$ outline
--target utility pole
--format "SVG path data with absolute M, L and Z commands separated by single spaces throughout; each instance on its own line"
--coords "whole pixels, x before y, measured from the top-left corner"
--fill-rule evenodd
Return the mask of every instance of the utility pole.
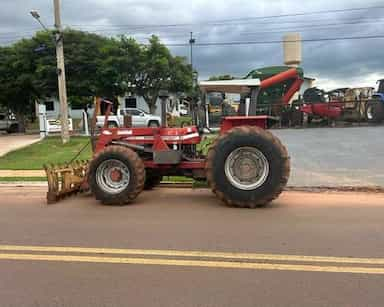
M 54 9 L 55 23 L 56 33 L 55 37 L 56 43 L 57 69 L 58 80 L 59 96 L 60 103 L 61 123 L 61 135 L 63 144 L 67 143 L 70 138 L 69 134 L 68 117 L 68 112 L 67 93 L 66 89 L 65 66 L 64 61 L 63 38 L 63 34 L 61 22 L 60 4 L 60 0 L 54 0 Z
M 189 42 L 190 46 L 190 60 L 192 75 L 192 84 L 194 87 L 194 76 L 193 59 L 193 43 L 194 45 L 196 41 L 193 37 L 193 32 L 190 32 L 190 38 Z

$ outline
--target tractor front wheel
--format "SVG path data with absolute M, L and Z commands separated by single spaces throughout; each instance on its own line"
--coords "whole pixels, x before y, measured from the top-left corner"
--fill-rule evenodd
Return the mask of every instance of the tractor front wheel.
M 279 140 L 271 133 L 258 127 L 250 126 L 241 126 L 232 129 L 218 138 L 209 150 L 206 163 L 207 179 L 212 190 L 222 201 L 231 206 L 253 208 L 263 206 L 279 196 L 288 181 L 290 170 L 290 164 L 288 154 L 286 149 Z
M 158 174 L 157 175 L 155 171 L 148 169 L 146 171 L 145 183 L 144 186 L 144 190 L 150 190 L 159 185 L 162 180 L 163 176 Z
M 89 168 L 88 180 L 90 188 L 96 199 L 107 205 L 123 205 L 132 202 L 144 188 L 145 174 L 144 164 L 140 157 L 131 149 L 119 146 L 109 146 L 97 154 L 91 162 Z

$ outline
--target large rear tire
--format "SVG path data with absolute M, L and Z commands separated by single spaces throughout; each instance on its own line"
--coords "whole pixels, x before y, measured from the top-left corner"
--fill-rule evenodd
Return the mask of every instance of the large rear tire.
M 249 208 L 254 208 L 266 205 L 280 195 L 288 181 L 290 170 L 290 163 L 287 151 L 278 138 L 268 131 L 255 126 L 241 126 L 232 129 L 218 138 L 209 150 L 206 163 L 207 179 L 212 191 L 223 201 L 230 206 Z
M 384 119 L 384 103 L 378 100 L 377 101 L 373 100 L 375 101 L 369 101 L 366 106 L 365 115 L 367 121 L 371 123 L 379 123 L 383 121 Z
M 7 129 L 7 133 L 10 134 L 18 132 L 19 128 L 19 125 L 17 124 L 13 124 Z
M 144 188 L 145 174 L 145 169 L 144 164 L 140 157 L 131 149 L 120 146 L 109 146 L 97 154 L 91 162 L 89 168 L 88 180 L 90 188 L 96 199 L 107 205 L 122 205 L 130 203 L 135 199 Z

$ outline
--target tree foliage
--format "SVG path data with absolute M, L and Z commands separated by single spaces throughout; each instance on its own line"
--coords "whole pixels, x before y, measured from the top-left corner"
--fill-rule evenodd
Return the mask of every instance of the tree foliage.
M 158 97 L 158 93 L 160 89 L 167 89 L 173 92 L 189 92 L 192 87 L 192 74 L 191 67 L 186 64 L 185 58 L 177 57 L 173 57 L 170 52 L 159 40 L 156 36 L 152 36 L 149 41 L 149 46 L 142 46 L 142 56 L 140 62 L 139 69 L 137 72 L 135 80 L 137 94 L 143 96 L 149 107 L 151 113 L 154 113 L 156 106 L 156 101 Z
M 148 45 L 141 45 L 133 39 L 123 36 L 119 38 L 110 38 L 90 33 L 68 29 L 64 33 L 64 47 L 68 102 L 77 105 L 86 105 L 96 96 L 108 97 L 112 99 L 127 92 L 131 92 L 143 96 L 151 111 L 155 111 L 157 96 L 160 89 L 166 89 L 173 92 L 189 92 L 192 84 L 191 67 L 186 62 L 184 58 L 173 56 L 167 48 L 154 36 L 150 38 Z M 23 116 L 31 113 L 34 108 L 34 100 L 46 97 L 58 97 L 55 45 L 52 32 L 42 31 L 36 33 L 32 39 L 24 39 L 10 46 L 0 48 L 0 105 L 8 108 L 23 120 Z
M 209 79 L 209 81 L 227 80 L 232 80 L 236 78 L 230 75 L 227 74 L 225 75 L 211 76 Z
M 11 47 L 0 47 L 0 105 L 12 111 L 16 116 L 20 123 L 19 127 L 22 132 L 24 129 L 25 118 L 27 114 L 31 114 L 33 110 L 33 104 L 31 103 L 37 95 L 36 89 L 34 87 L 34 76 L 32 72 L 36 70 L 36 64 L 31 51 L 31 41 L 23 40 Z

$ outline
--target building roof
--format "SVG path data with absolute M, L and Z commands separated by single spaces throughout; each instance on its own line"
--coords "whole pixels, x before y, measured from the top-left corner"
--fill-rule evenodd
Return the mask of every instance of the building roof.
M 216 92 L 239 93 L 248 93 L 251 87 L 256 87 L 260 86 L 260 79 L 237 79 L 229 80 L 207 81 L 200 81 L 199 86 L 204 92 Z

